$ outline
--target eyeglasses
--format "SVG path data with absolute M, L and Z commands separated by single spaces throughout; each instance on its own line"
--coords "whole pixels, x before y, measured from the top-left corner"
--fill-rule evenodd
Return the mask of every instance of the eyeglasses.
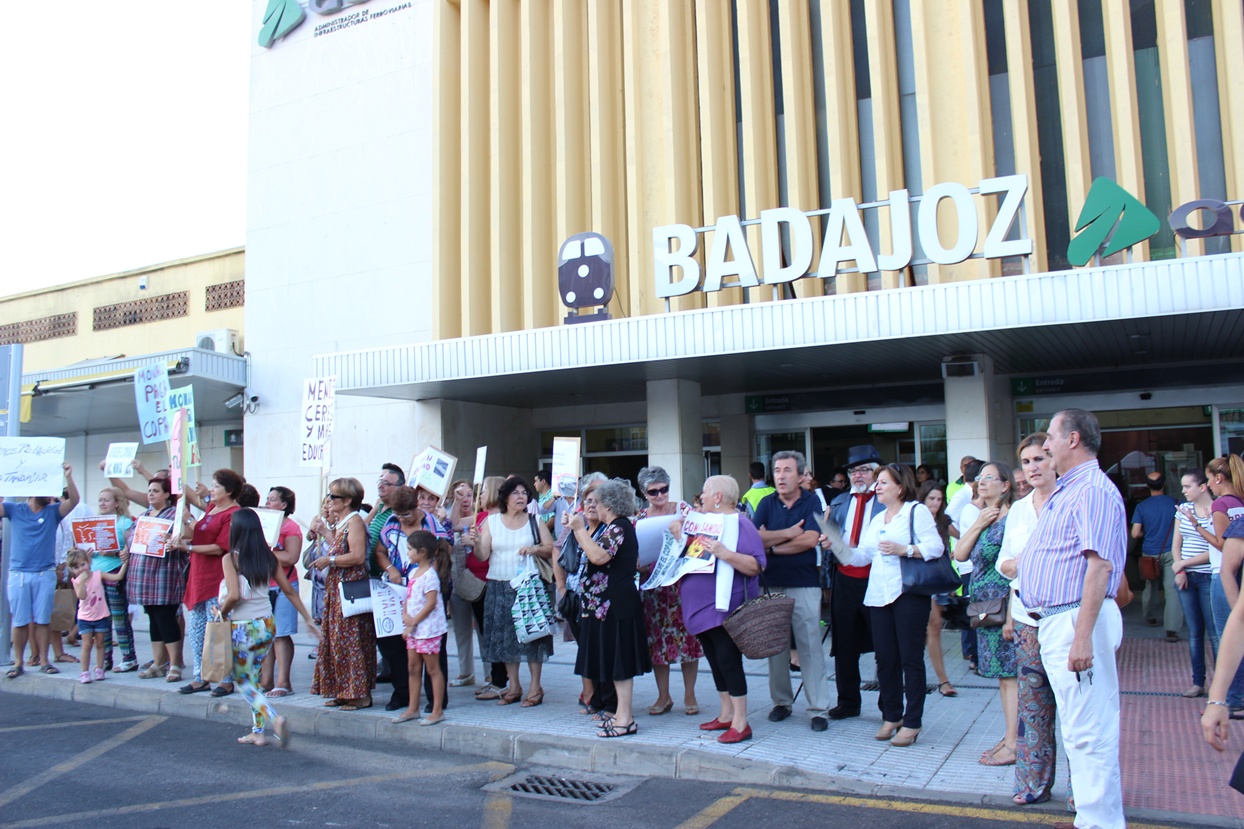
M 655 497 L 661 495 L 669 493 L 670 489 L 669 484 L 662 487 L 656 487 L 646 490 L 646 494 L 651 497 Z
M 404 513 L 395 513 L 395 517 L 399 519 L 404 521 L 410 519 L 414 513 L 408 512 Z
M 583 505 L 595 505 L 599 503 L 597 499 L 593 497 L 587 497 L 583 499 Z
M 388 488 L 397 486 L 396 482 L 391 482 L 384 479 L 377 480 L 377 488 Z
M 848 476 L 855 477 L 861 475 L 871 474 L 873 470 L 868 465 L 862 465 L 848 470 Z
M 995 476 L 979 476 L 975 479 L 977 483 L 1001 482 L 1004 480 Z

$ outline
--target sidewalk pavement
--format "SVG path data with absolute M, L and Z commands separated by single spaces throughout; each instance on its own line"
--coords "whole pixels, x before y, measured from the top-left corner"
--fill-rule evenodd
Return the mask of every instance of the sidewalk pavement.
M 555 655 L 544 671 L 545 703 L 533 708 L 474 701 L 471 687 L 450 689 L 444 725 L 393 724 L 383 707 L 390 693 L 388 684 L 377 687 L 374 708 L 352 713 L 333 711 L 307 693 L 315 663 L 307 658 L 313 643 L 309 636 L 297 635 L 293 674 L 294 695 L 272 701 L 296 732 L 389 740 L 417 747 L 479 755 L 518 764 L 892 796 L 1011 807 L 1013 769 L 981 766 L 977 758 L 1004 735 L 996 683 L 970 674 L 960 656 L 958 631 L 943 634 L 948 673 L 960 696 L 948 699 L 935 692 L 927 697 L 923 732 L 916 746 L 898 749 L 872 738 L 880 723 L 875 692 L 865 691 L 863 717 L 831 723 L 828 732 L 812 733 L 807 712 L 796 701 L 795 714 L 783 723 L 769 723 L 766 665 L 748 660 L 750 741 L 726 747 L 696 727 L 717 714 L 717 699 L 705 662 L 696 687 L 700 714 L 684 715 L 681 674 L 674 669 L 670 685 L 676 708 L 661 717 L 646 714 L 657 694 L 652 676 L 637 679 L 635 703 L 639 733 L 626 739 L 600 740 L 575 703 L 582 685 L 573 672 L 575 644 L 558 642 Z M 1187 643 L 1171 644 L 1157 638 L 1163 634 L 1135 623 L 1136 608 L 1128 608 L 1125 641 L 1120 653 L 1122 700 L 1121 765 L 1129 820 L 1189 822 L 1201 826 L 1244 827 L 1244 798 L 1227 787 L 1240 736 L 1226 755 L 1218 755 L 1202 740 L 1199 719 L 1205 701 L 1178 696 L 1189 684 Z M 2 691 L 250 725 L 250 710 L 239 694 L 215 700 L 206 694 L 181 695 L 163 680 L 141 680 L 136 673 L 108 674 L 107 682 L 80 685 L 74 665 L 63 665 L 59 677 L 31 672 L 0 685 Z M 1053 802 L 1023 809 L 1058 815 L 1064 807 L 1069 777 L 1065 761 L 1060 755 Z M 146 643 L 145 616 L 135 618 L 136 639 Z M 872 678 L 872 659 L 862 659 L 865 681 Z M 451 635 L 450 676 L 457 674 Z

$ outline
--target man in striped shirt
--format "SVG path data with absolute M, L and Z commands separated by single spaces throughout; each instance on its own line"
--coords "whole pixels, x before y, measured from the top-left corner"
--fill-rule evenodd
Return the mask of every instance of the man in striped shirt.
M 1069 764 L 1077 812 L 1074 824 L 1057 824 L 1065 827 L 1125 827 L 1119 760 L 1119 693 L 1115 654 L 1122 639 L 1122 620 L 1114 598 L 1122 580 L 1126 549 L 1126 517 L 1121 494 L 1100 469 L 1097 458 L 1102 438 L 1096 416 L 1081 409 L 1065 409 L 1054 416 L 1044 448 L 1052 457 L 1060 480 L 1041 513 L 1035 530 L 1019 560 L 1023 600 L 1037 620 L 1041 659 L 1056 699 L 1064 748 Z

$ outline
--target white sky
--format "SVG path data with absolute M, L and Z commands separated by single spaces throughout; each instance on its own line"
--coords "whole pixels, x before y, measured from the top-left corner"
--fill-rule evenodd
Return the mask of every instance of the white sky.
M 126 0 L 107 4 L 98 0 L 9 0 L 0 19 L 0 109 L 4 126 L 0 133 L 0 296 L 243 245 L 245 241 L 247 119 L 252 3 L 245 0 Z

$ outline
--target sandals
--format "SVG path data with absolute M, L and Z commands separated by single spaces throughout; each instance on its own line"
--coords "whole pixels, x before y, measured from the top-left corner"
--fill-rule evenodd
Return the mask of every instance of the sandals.
M 23 666 L 19 666 L 9 670 L 6 674 L 6 677 L 11 680 L 22 676 L 25 672 Z
M 521 700 L 523 696 L 523 692 L 521 688 L 512 692 L 504 692 L 500 694 L 497 705 L 507 705 L 512 704 Z
M 695 716 L 699 714 L 700 710 L 698 704 L 692 704 L 685 707 L 684 713 L 689 716 Z
M 628 725 L 624 727 L 619 727 L 611 720 L 603 724 L 598 732 L 597 736 L 603 738 L 613 738 L 631 736 L 637 734 L 638 728 L 638 723 L 634 720 Z
M 233 694 L 235 691 L 231 684 L 226 689 L 226 685 L 223 683 L 217 685 L 211 692 L 211 696 L 215 698 L 222 698 Z
M 211 685 L 207 682 L 203 682 L 199 684 L 192 682 L 179 689 L 179 694 L 190 694 L 209 691 L 211 690 Z
M 55 657 L 54 661 L 58 663 L 79 663 L 79 658 L 67 653 L 63 653 Z
M 158 666 L 153 663 L 137 673 L 137 676 L 141 679 L 151 679 L 165 676 L 165 672 L 162 666 Z M 175 681 L 170 679 L 169 681 Z
M 530 695 L 521 702 L 521 707 L 526 708 L 536 707 L 542 704 L 544 696 L 544 692 L 542 689 L 541 691 Z
M 280 687 L 274 687 L 271 691 L 267 692 L 266 697 L 273 698 L 280 698 L 292 695 L 293 693 L 292 689 Z
M 939 684 L 937 687 L 938 693 L 945 697 L 958 697 L 958 692 L 948 680 Z M 942 689 L 948 688 L 948 690 L 944 690 Z
M 1013 796 L 1012 800 L 1015 805 L 1021 806 L 1038 804 L 1048 802 L 1051 798 L 1051 793 L 1047 791 L 1038 795 L 1024 794 L 1017 794 Z
M 182 677 L 181 668 L 177 667 L 171 667 L 167 669 L 166 678 L 166 682 L 173 683 L 181 681 Z
M 658 716 L 663 715 L 672 710 L 674 704 L 672 699 L 666 702 L 665 705 L 655 704 L 648 709 L 648 714 L 651 716 Z
M 357 711 L 373 707 L 372 699 L 368 698 L 365 703 L 358 701 L 352 701 L 343 703 L 336 706 L 337 710 L 342 711 Z
M 49 663 L 42 665 L 39 669 L 41 673 L 49 675 L 59 674 L 60 670 L 53 665 Z
M 982 757 L 979 761 L 981 765 L 998 767 L 1015 765 L 1017 760 L 1015 751 L 1004 746 L 986 757 Z M 1009 752 L 1009 759 L 1005 760 L 998 759 L 1006 754 L 1004 752 Z
M 580 708 L 579 714 L 591 716 L 599 713 L 601 709 L 593 706 L 589 701 L 585 701 L 581 693 L 578 699 L 578 703 Z
M 476 700 L 485 701 L 499 700 L 501 697 L 500 690 L 488 683 L 474 694 Z

